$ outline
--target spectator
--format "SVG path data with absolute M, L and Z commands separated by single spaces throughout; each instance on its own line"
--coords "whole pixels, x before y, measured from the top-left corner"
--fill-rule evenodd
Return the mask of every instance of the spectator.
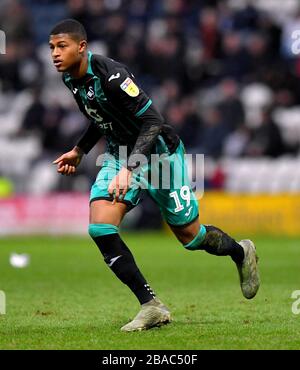
M 221 60 L 222 70 L 222 75 L 225 77 L 230 77 L 235 79 L 238 81 L 242 81 L 242 79 L 249 69 L 249 61 L 248 56 L 243 47 L 242 42 L 241 35 L 236 32 L 229 32 L 224 35 L 222 42 L 222 56 Z
M 181 100 L 176 103 L 172 103 L 168 108 L 166 112 L 166 116 L 167 122 L 175 126 L 177 132 L 180 136 L 184 143 L 187 150 L 189 151 L 195 149 L 199 144 L 199 138 L 201 134 L 201 128 L 202 124 L 196 112 L 196 106 L 194 98 L 190 96 Z
M 221 92 L 222 96 L 222 100 L 220 104 L 219 103 L 219 108 L 225 124 L 228 129 L 228 131 L 232 131 L 243 125 L 245 121 L 245 115 L 244 108 L 240 99 L 238 95 L 238 87 L 236 82 L 232 79 L 224 79 L 220 85 Z
M 41 96 L 41 88 L 36 88 L 32 90 L 32 96 L 33 100 L 30 106 L 26 112 L 22 123 L 20 128 L 19 135 L 28 134 L 28 133 L 32 134 L 35 133 L 41 138 L 43 134 L 43 124 L 45 117 L 46 112 L 46 108 L 42 101 Z
M 200 148 L 199 146 L 200 152 L 207 156 L 215 158 L 219 158 L 222 152 L 223 143 L 225 139 L 228 135 L 228 130 L 224 124 L 220 110 L 216 107 L 209 107 L 204 114 L 203 130 L 202 128 L 201 133 L 199 140 Z
M 275 158 L 281 155 L 285 152 L 285 149 L 282 137 L 280 131 L 278 127 L 274 122 L 272 118 L 272 108 L 265 108 L 261 115 L 261 123 L 259 127 L 253 130 L 249 144 L 247 146 L 246 154 L 252 156 L 267 156 Z
M 220 56 L 220 45 L 221 37 L 220 33 L 218 29 L 218 20 L 216 10 L 212 8 L 205 8 L 200 12 L 199 29 L 199 33 L 201 41 L 203 46 L 204 60 L 209 61 L 216 58 Z

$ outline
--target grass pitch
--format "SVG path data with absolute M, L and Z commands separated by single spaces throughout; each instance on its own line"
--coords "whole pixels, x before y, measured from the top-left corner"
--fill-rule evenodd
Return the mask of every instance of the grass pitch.
M 139 309 L 138 302 L 125 286 L 118 281 L 105 264 L 97 248 L 89 238 L 59 237 L 0 238 L 0 289 L 6 293 L 7 313 L 0 316 L 0 349 L 201 349 L 300 349 L 300 316 L 292 313 L 292 292 L 300 289 L 300 264 L 299 257 L 300 239 L 294 239 L 258 237 L 254 239 L 259 253 L 262 284 L 257 296 L 249 301 L 243 298 L 240 290 L 236 268 L 229 257 L 216 257 L 200 251 L 186 251 L 172 236 L 161 233 L 148 233 L 130 234 L 122 233 L 123 237 L 133 252 L 137 262 L 152 288 L 171 310 L 173 321 L 170 325 L 138 333 L 120 333 L 120 327 L 133 318 Z M 31 263 L 27 268 L 17 269 L 10 266 L 9 257 L 11 252 L 31 254 Z

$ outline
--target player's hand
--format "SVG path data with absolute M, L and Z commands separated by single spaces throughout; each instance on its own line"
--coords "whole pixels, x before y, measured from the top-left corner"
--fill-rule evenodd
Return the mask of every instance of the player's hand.
M 76 167 L 80 164 L 83 154 L 82 150 L 78 147 L 74 147 L 72 150 L 64 154 L 52 162 L 57 165 L 57 172 L 62 174 L 63 175 L 70 175 L 76 172 Z
M 112 201 L 113 204 L 118 201 L 124 198 L 130 186 L 131 178 L 133 173 L 126 168 L 124 166 L 120 171 L 112 180 L 108 188 L 108 190 L 109 194 L 114 196 L 113 203 Z

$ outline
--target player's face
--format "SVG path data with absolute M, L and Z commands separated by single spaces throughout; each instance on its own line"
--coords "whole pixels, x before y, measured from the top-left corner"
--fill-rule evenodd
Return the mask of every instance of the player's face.
M 67 34 L 60 34 L 56 35 L 50 35 L 49 45 L 51 50 L 51 54 L 54 65 L 58 72 L 63 72 L 70 71 L 80 64 L 86 45 L 86 41 L 77 41 L 72 38 Z

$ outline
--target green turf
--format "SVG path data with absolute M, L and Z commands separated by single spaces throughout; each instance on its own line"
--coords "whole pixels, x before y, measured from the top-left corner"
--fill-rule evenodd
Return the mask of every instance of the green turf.
M 300 316 L 292 313 L 292 291 L 300 289 L 299 239 L 292 239 L 259 237 L 254 239 L 259 250 L 262 285 L 256 298 L 249 301 L 241 296 L 236 268 L 229 257 L 215 257 L 200 251 L 192 252 L 184 250 L 172 236 L 161 233 L 150 233 L 130 234 L 122 233 L 131 248 L 141 269 L 151 285 L 172 312 L 174 322 L 167 326 L 137 333 L 120 333 L 120 327 L 135 315 L 139 308 L 138 303 L 125 286 L 116 279 L 104 263 L 96 247 L 88 238 L 50 237 L 0 238 L 0 290 L 6 291 L 7 315 L 0 315 L 0 349 L 300 349 Z M 9 264 L 9 256 L 12 251 L 29 253 L 31 257 L 30 266 L 24 269 L 14 269 Z

